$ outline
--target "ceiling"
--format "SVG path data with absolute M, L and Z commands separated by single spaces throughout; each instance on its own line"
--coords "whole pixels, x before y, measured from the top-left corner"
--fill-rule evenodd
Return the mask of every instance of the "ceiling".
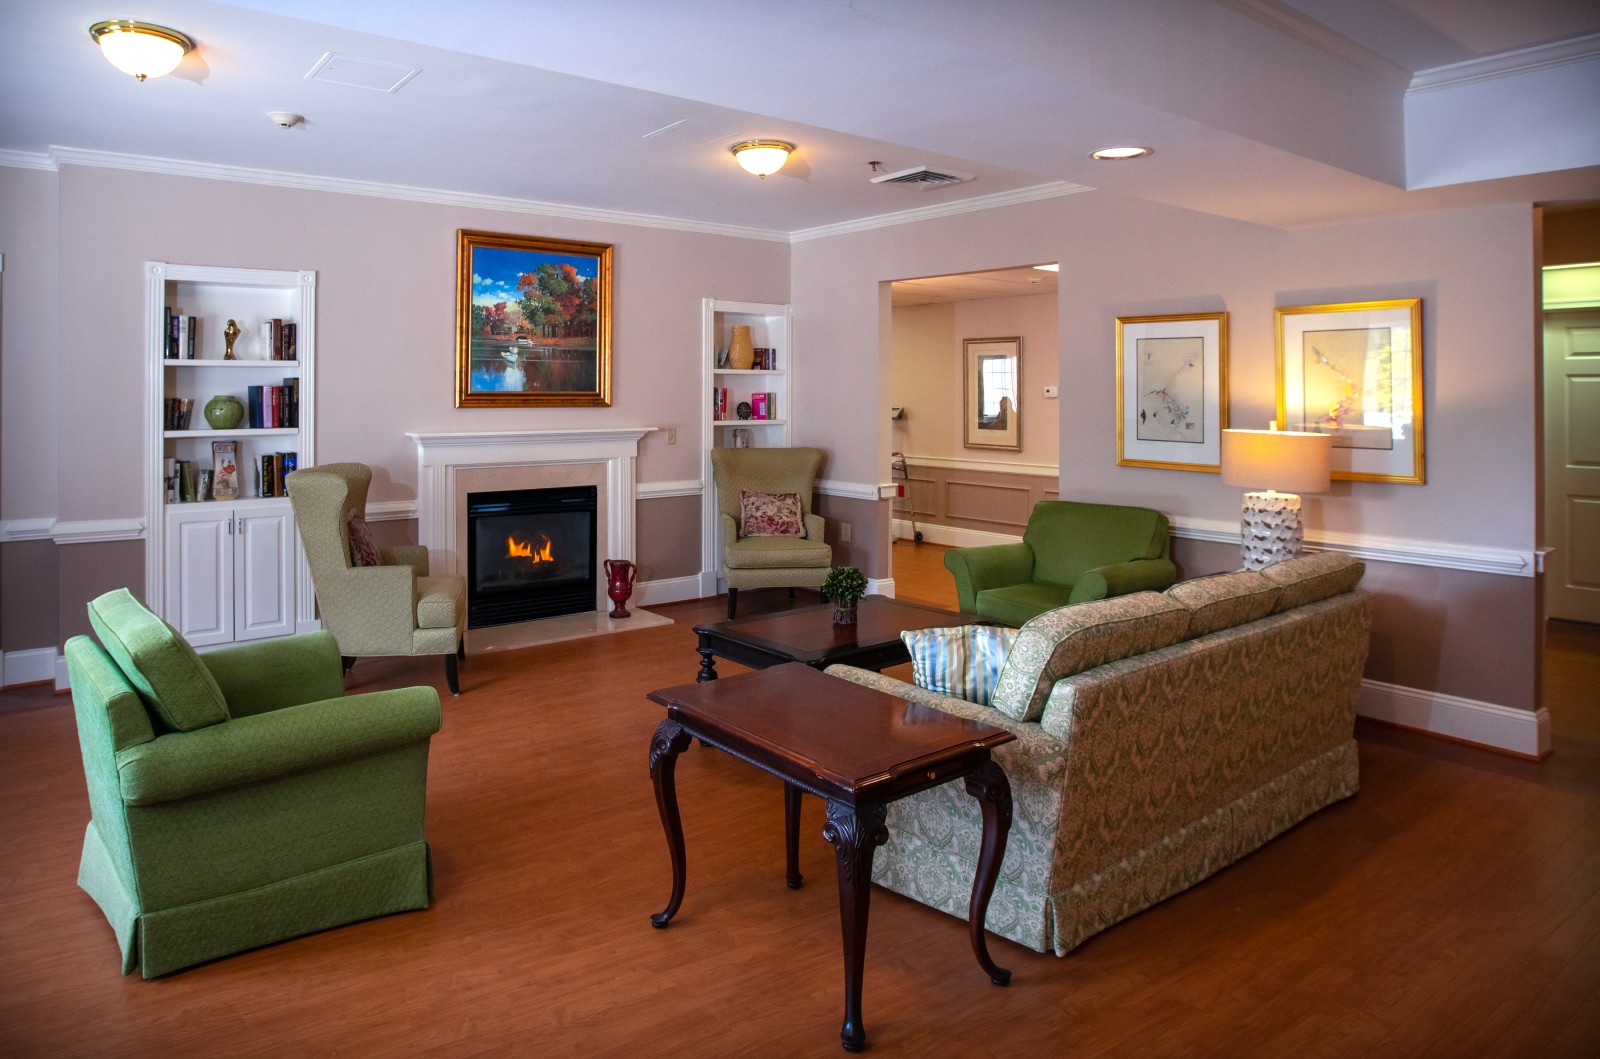
M 1054 296 L 1058 290 L 1058 272 L 1027 267 L 938 276 L 894 281 L 891 285 L 893 306 L 898 308 L 938 303 L 1048 294 Z
M 1593 113 L 1570 102 L 1600 96 L 1600 3 L 1574 0 L 990 0 L 596 0 L 542 6 L 505 0 L 250 0 L 229 5 L 198 0 L 7 0 L 0 8 L 0 164 L 104 165 L 603 217 L 793 240 L 935 212 L 1081 192 L 1132 196 L 1269 225 L 1294 226 L 1462 204 L 1600 199 L 1600 158 Z M 1470 179 L 1452 177 L 1450 160 L 1419 178 L 1417 161 L 1461 138 L 1427 112 L 1439 135 L 1418 137 L 1408 92 L 1419 73 L 1560 43 L 1550 108 L 1574 133 L 1507 121 L 1508 132 L 1551 139 L 1550 149 L 1489 165 L 1474 148 Z M 173 76 L 138 84 L 99 58 L 86 27 L 119 16 L 173 26 L 198 44 Z M 781 172 L 759 181 L 734 165 L 726 146 L 751 137 L 790 139 L 799 148 Z M 923 164 L 973 174 L 973 181 L 931 190 L 871 184 L 874 161 L 888 172 Z M 1127 140 L 1156 148 L 1150 159 L 1095 163 L 1089 150 Z M 269 110 L 304 114 L 304 124 L 285 131 L 267 119 Z M 367 77 L 404 81 L 392 91 L 358 85 Z

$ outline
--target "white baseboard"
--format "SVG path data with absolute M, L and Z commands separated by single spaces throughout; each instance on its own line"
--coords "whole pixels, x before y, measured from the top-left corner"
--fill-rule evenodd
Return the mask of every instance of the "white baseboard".
M 702 598 L 701 579 L 697 574 L 688 576 L 636 583 L 633 597 L 629 603 L 642 607 Z
M 57 652 L 53 646 L 9 652 L 0 657 L 0 688 L 55 680 Z
M 893 578 L 868 578 L 867 594 L 873 594 L 895 598 L 895 582 Z
M 1002 544 L 1018 543 L 1022 539 L 1020 535 L 1011 535 L 951 526 L 917 523 L 916 528 L 922 533 L 924 542 L 957 547 L 972 547 Z M 892 534 L 897 539 L 914 539 L 911 520 L 898 518 L 892 519 Z
M 1551 751 L 1550 717 L 1546 708 L 1530 711 L 1429 691 L 1394 685 L 1372 680 L 1363 680 L 1358 715 L 1433 734 L 1530 757 L 1543 757 Z

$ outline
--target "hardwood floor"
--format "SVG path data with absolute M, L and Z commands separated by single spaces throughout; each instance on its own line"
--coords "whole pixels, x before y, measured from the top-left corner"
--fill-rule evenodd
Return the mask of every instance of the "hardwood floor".
M 677 767 L 688 854 L 688 896 L 669 930 L 650 928 L 671 887 L 667 854 L 648 780 L 646 748 L 661 711 L 643 697 L 650 688 L 694 680 L 693 624 L 722 617 L 721 600 L 656 607 L 676 625 L 469 659 L 430 758 L 428 832 L 436 865 L 434 906 L 270 946 L 150 982 L 120 976 L 111 928 L 73 880 L 88 809 L 69 700 L 37 688 L 0 692 L 0 797 L 7 808 L 0 876 L 0 1056 L 550 1055 L 837 1056 L 843 989 L 834 863 L 814 798 L 804 805 L 801 890 L 785 888 L 781 788 L 772 778 L 724 754 L 692 746 Z M 1317 815 L 1208 881 L 1095 937 L 1062 960 L 991 938 L 993 956 L 1016 975 L 1009 989 L 994 988 L 976 966 L 962 922 L 880 889 L 873 894 L 863 1008 L 872 1052 L 885 1055 L 1260 1056 L 1593 1056 L 1600 1041 L 1600 675 L 1600 629 L 1552 627 L 1548 690 L 1557 750 L 1541 764 L 1378 726 L 1360 724 L 1362 793 Z M 897 544 L 896 587 L 904 598 L 954 605 L 938 546 Z M 443 679 L 429 660 L 362 660 L 349 680 L 351 692 Z M 790 605 L 780 590 L 741 593 L 741 614 Z

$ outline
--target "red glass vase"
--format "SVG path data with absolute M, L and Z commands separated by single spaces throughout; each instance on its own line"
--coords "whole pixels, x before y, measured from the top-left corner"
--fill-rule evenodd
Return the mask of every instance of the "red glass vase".
M 624 605 L 631 596 L 637 568 L 632 561 L 608 559 L 603 563 L 607 579 L 607 594 L 614 605 L 608 616 L 613 619 L 626 618 L 631 615 Z

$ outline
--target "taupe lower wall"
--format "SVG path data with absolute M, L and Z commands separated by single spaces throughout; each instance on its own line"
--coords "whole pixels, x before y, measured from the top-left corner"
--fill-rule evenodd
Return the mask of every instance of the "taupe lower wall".
M 0 624 L 0 650 L 11 652 L 52 646 L 51 638 L 58 625 L 57 567 L 59 547 L 50 539 L 0 543 Z M 141 568 L 136 575 L 142 580 Z
M 944 467 L 918 463 L 908 458 L 908 497 L 896 505 L 895 518 L 905 520 L 914 515 L 919 527 L 933 525 L 1021 536 L 1034 506 L 1040 501 L 1059 499 L 1059 482 L 1055 476 L 1020 474 L 1007 471 Z
M 144 581 L 144 543 L 138 539 L 53 546 L 58 548 L 58 585 L 60 603 L 55 644 L 60 645 L 72 636 L 91 632 L 86 609 L 87 602 L 106 592 L 125 587 L 146 600 Z
M 883 578 L 891 576 L 887 540 L 888 524 L 884 516 L 889 504 L 885 501 L 819 494 L 813 510 L 827 520 L 826 539 L 833 549 L 833 565 L 854 565 L 870 578 Z M 852 541 L 846 543 L 839 539 L 845 522 L 850 524 Z
M 636 529 L 638 580 L 646 582 L 697 576 L 699 572 L 699 553 L 701 537 L 701 498 L 698 494 L 654 498 L 638 501 L 636 507 L 637 525 Z

